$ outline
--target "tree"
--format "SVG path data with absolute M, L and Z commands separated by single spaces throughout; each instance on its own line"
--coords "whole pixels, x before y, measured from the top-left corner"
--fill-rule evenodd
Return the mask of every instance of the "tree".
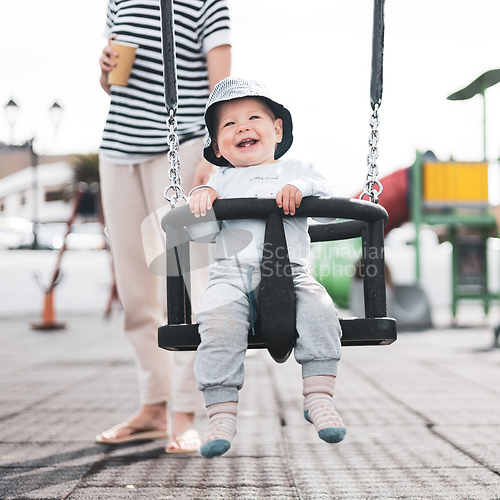
M 102 220 L 101 208 L 99 165 L 99 157 L 97 152 L 84 155 L 77 155 L 75 160 L 72 163 L 74 173 L 72 182 L 69 188 L 69 197 L 73 197 L 76 190 L 79 189 L 83 191 L 81 200 L 78 212 L 82 215 L 87 216 L 96 216 Z
M 100 182 L 99 171 L 99 157 L 97 152 L 84 155 L 77 155 L 77 158 L 73 161 L 74 179 L 75 186 L 79 182 L 84 182 L 89 185 L 95 182 Z

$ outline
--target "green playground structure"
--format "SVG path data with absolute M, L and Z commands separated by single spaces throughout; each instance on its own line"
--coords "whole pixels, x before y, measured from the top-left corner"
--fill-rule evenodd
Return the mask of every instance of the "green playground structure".
M 313 275 L 325 288 L 338 308 L 348 309 L 350 305 L 350 297 L 351 283 L 353 278 L 357 273 L 358 266 L 357 265 L 362 256 L 361 238 L 348 239 L 348 240 L 314 243 L 311 248 L 311 271 Z
M 415 290 L 404 290 L 400 287 L 393 287 L 395 306 L 410 305 L 402 296 L 425 299 L 425 293 L 417 293 L 421 276 L 420 231 L 421 226 L 432 226 L 440 228 L 452 245 L 451 313 L 456 316 L 458 303 L 464 299 L 482 302 L 486 315 L 492 301 L 500 300 L 500 292 L 491 292 L 488 280 L 487 240 L 491 237 L 498 237 L 497 219 L 492 212 L 488 194 L 489 164 L 486 158 L 486 106 L 485 91 L 500 82 L 500 68 L 485 72 L 464 88 L 448 96 L 448 100 L 459 101 L 481 95 L 483 103 L 483 159 L 475 162 L 438 161 L 431 152 L 423 154 L 417 151 L 415 162 L 411 167 L 398 170 L 380 180 L 384 187 L 380 195 L 380 204 L 388 211 L 389 219 L 384 234 L 410 220 L 415 228 Z M 319 243 L 313 246 L 311 256 L 312 274 L 327 290 L 338 307 L 356 310 L 358 304 L 351 304 L 351 294 L 358 303 L 362 294 L 353 283 L 353 277 L 358 274 L 356 268 L 361 256 L 361 241 L 357 239 Z M 398 320 L 398 326 L 402 323 L 396 314 L 389 314 Z

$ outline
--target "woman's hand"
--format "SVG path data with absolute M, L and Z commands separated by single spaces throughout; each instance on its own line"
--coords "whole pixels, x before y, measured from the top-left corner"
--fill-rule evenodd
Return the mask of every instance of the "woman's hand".
M 108 74 L 114 67 L 117 63 L 111 57 L 118 58 L 118 53 L 112 48 L 111 43 L 116 38 L 116 34 L 111 34 L 108 39 L 108 45 L 105 46 L 102 52 L 101 56 L 99 60 L 99 65 L 101 69 L 101 73 L 100 82 L 101 86 L 106 92 L 106 93 L 110 94 L 110 86 L 107 82 L 107 78 Z

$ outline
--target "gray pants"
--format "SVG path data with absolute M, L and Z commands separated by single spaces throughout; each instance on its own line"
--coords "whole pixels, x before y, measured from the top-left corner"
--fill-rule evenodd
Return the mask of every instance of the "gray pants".
M 238 391 L 242 388 L 244 380 L 244 360 L 251 323 L 251 311 L 248 293 L 247 266 L 238 267 L 233 259 L 219 262 L 210 268 L 210 276 L 207 289 L 202 297 L 197 317 L 201 339 L 194 366 L 198 389 L 203 391 L 205 406 L 232 401 L 238 401 Z M 320 375 L 337 375 L 337 364 L 341 356 L 340 336 L 341 330 L 334 304 L 325 289 L 313 278 L 305 267 L 292 266 L 296 303 L 296 325 L 298 337 L 294 351 L 296 361 L 302 365 L 302 378 Z M 257 287 L 260 277 L 260 272 L 257 265 L 252 274 L 252 286 Z M 258 318 L 258 288 L 255 289 L 257 309 Z

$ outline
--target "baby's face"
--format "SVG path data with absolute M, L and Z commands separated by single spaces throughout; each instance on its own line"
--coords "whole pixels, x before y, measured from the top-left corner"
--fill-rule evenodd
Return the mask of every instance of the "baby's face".
M 274 155 L 277 144 L 282 141 L 283 131 L 281 118 L 276 119 L 268 106 L 260 98 L 246 97 L 221 103 L 217 111 L 218 124 L 216 128 L 217 137 L 213 142 L 214 152 L 218 158 L 223 157 L 235 168 L 239 168 L 275 162 Z

